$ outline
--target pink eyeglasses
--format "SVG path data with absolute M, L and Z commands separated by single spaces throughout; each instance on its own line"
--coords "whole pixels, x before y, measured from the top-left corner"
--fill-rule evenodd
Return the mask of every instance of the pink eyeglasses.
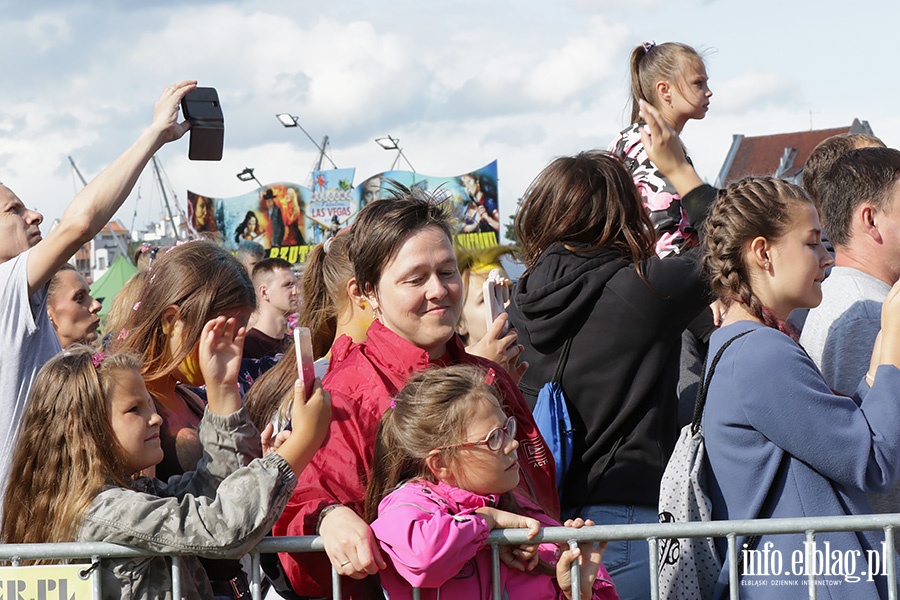
M 466 442 L 440 447 L 436 450 L 443 450 L 452 448 L 469 447 L 484 445 L 490 450 L 495 452 L 501 450 L 506 440 L 515 438 L 516 430 L 516 422 L 515 417 L 510 416 L 503 427 L 496 427 L 490 431 L 483 440 L 472 442 Z

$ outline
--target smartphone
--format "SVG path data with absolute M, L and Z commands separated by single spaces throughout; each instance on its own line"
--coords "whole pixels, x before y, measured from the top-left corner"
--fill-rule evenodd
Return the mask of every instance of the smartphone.
M 505 307 L 509 300 L 509 287 L 505 284 L 503 275 L 501 269 L 492 269 L 489 274 L 483 285 L 484 307 L 487 328 L 490 329 L 497 317 L 505 311 Z M 510 328 L 508 320 L 504 325 L 501 334 L 505 334 Z
M 190 160 L 218 161 L 222 159 L 224 140 L 224 118 L 217 92 L 215 88 L 199 87 L 184 96 L 181 106 L 184 117 L 191 123 L 189 149 L 188 156 Z
M 311 339 L 311 334 L 309 328 L 303 327 L 297 327 L 293 331 L 298 373 L 298 377 L 303 383 L 305 390 L 306 398 L 309 399 L 313 391 L 316 376 L 315 371 Z

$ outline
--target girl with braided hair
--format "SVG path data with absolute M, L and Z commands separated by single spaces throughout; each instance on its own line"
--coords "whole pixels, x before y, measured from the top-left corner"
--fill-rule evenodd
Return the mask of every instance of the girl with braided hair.
M 819 516 L 871 513 L 864 494 L 887 490 L 896 480 L 900 463 L 900 327 L 900 286 L 895 286 L 884 303 L 881 332 L 874 348 L 869 371 L 852 398 L 833 393 L 785 320 L 793 309 L 817 306 L 822 299 L 821 284 L 832 260 L 821 243 L 821 226 L 813 203 L 801 188 L 774 178 L 747 178 L 719 191 L 706 224 L 704 268 L 712 289 L 724 307 L 722 327 L 711 336 L 708 363 L 720 353 L 709 385 L 703 419 L 714 519 L 740 519 Z M 896 558 L 892 551 L 878 565 L 859 563 L 856 571 L 839 574 L 840 583 L 818 587 L 820 595 L 830 598 L 875 598 L 887 596 L 884 561 Z M 862 557 L 869 551 L 882 557 L 883 532 L 817 533 L 816 548 Z M 806 570 L 791 567 L 774 576 L 779 580 L 797 579 L 797 587 L 741 586 L 742 598 L 806 597 Z M 765 549 L 789 557 L 806 549 L 804 534 L 764 536 L 752 543 L 738 536 L 738 547 Z M 727 560 L 719 580 L 720 592 L 728 582 Z M 726 557 L 726 540 L 719 539 L 719 553 Z M 747 571 L 742 576 L 758 580 L 758 573 Z

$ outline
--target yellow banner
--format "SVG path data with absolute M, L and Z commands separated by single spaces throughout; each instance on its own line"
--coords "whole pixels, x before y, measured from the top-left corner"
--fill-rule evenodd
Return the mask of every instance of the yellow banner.
M 7 567 L 0 567 L 0 600 L 78 600 L 91 598 L 92 578 L 97 575 L 95 571 L 88 572 L 91 566 L 87 564 L 73 565 L 50 565 Z

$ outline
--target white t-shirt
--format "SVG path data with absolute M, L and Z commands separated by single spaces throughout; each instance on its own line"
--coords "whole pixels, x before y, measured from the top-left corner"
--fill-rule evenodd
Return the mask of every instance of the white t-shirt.
M 0 265 L 0 347 L 2 354 L 0 361 L 0 504 L 1 508 L 19 428 L 29 390 L 38 371 L 47 361 L 61 350 L 57 336 L 49 320 L 46 308 L 47 285 L 29 298 L 27 273 L 26 269 L 29 250 Z

